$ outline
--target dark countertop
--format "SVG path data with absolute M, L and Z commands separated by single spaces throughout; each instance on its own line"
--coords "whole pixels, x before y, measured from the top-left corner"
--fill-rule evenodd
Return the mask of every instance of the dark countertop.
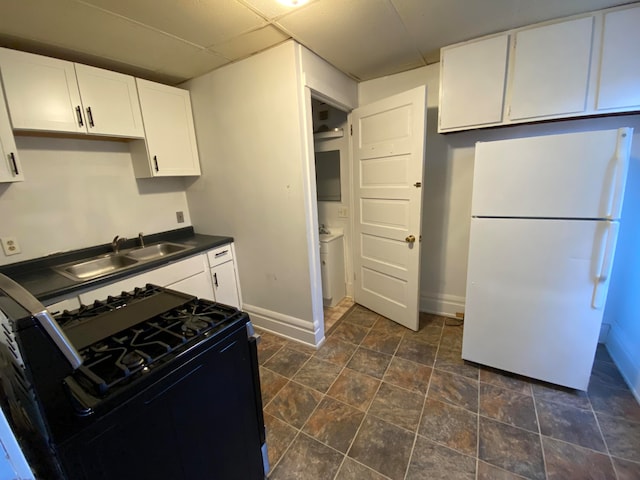
M 0 272 L 14 280 L 25 288 L 43 303 L 49 303 L 53 300 L 57 301 L 66 296 L 92 289 L 105 284 L 165 265 L 222 245 L 232 243 L 234 238 L 227 236 L 217 236 L 196 234 L 191 226 L 185 228 L 144 236 L 145 245 L 149 245 L 159 242 L 173 242 L 187 245 L 193 247 L 167 257 L 139 264 L 123 270 L 85 281 L 75 281 L 56 272 L 53 267 L 76 261 L 87 259 L 112 252 L 111 243 L 63 253 L 55 254 L 44 257 L 6 265 L 0 267 Z M 122 250 L 138 246 L 136 238 L 128 240 L 121 246 Z

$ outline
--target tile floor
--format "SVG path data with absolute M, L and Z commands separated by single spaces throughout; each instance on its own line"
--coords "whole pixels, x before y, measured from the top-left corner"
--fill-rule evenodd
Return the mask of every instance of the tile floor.
M 532 479 L 537 480 L 600 479 L 625 480 L 640 479 L 640 407 L 631 394 L 603 346 L 599 348 L 588 393 L 566 390 L 462 362 L 461 358 L 462 326 L 450 326 L 445 318 L 421 313 L 421 329 L 415 333 L 357 305 L 329 331 L 325 344 L 317 350 L 266 332 L 259 347 L 262 388 L 272 480 L 462 479 L 493 480 Z
M 348 297 L 344 297 L 338 304 L 333 307 L 323 307 L 324 315 L 325 332 L 330 331 L 333 326 L 348 312 L 350 308 L 354 306 L 352 298 Z

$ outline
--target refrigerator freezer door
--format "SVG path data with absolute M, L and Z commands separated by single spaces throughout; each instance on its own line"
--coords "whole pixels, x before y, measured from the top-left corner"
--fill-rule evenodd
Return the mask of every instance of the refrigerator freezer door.
M 471 224 L 471 230 L 462 357 L 467 360 L 564 386 L 583 390 L 587 389 L 601 325 L 603 309 L 593 307 L 594 291 L 598 296 L 598 304 L 604 305 L 608 283 L 605 261 L 606 256 L 613 257 L 615 242 L 607 240 L 617 233 L 617 223 L 605 221 L 473 218 Z
M 472 216 L 505 217 L 561 218 L 614 219 L 619 218 L 627 171 L 630 147 L 633 129 L 628 128 L 622 129 L 554 135 L 476 143 L 472 206 Z

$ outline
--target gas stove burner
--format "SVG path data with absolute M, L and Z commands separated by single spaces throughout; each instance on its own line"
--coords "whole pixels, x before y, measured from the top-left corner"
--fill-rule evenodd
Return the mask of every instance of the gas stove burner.
M 202 317 L 195 315 L 186 320 L 181 326 L 182 332 L 188 335 L 193 334 L 202 330 L 209 326 L 209 322 L 206 317 Z
M 102 397 L 127 386 L 133 380 L 151 369 L 156 372 L 155 367 L 171 361 L 192 347 L 221 333 L 225 328 L 238 320 L 241 313 L 235 308 L 149 284 L 141 288 L 86 305 L 82 305 L 79 309 L 56 316 L 57 321 L 65 320 L 64 328 L 72 340 L 82 344 L 79 351 L 83 359 L 83 365 L 74 375 L 83 386 L 97 396 Z
M 144 358 L 135 352 L 128 352 L 121 358 L 120 362 L 125 366 L 131 370 L 139 367 L 144 364 Z

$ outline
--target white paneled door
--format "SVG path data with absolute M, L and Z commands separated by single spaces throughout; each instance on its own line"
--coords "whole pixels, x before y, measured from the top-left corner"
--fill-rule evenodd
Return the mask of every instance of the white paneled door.
M 426 87 L 422 86 L 354 110 L 352 114 L 353 135 L 354 249 L 354 293 L 356 302 L 398 323 L 414 330 L 418 330 L 421 209 L 426 118 Z

